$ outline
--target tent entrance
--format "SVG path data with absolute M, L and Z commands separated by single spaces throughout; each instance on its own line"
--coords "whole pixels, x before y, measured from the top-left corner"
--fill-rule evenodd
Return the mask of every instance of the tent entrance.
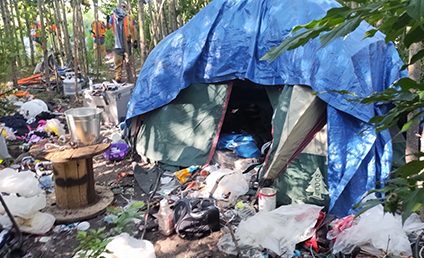
M 265 86 L 254 83 L 250 81 L 234 80 L 231 93 L 220 135 L 239 134 L 252 136 L 256 146 L 260 149 L 267 142 L 272 141 L 271 125 L 273 110 L 266 91 Z

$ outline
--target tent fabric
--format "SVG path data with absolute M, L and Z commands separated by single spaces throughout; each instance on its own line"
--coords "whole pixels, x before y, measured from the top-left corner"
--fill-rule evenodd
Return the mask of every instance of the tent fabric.
M 137 152 L 141 155 L 148 157 L 151 161 L 158 162 L 169 167 L 187 167 L 193 165 L 204 165 L 208 158 L 210 151 L 215 140 L 216 133 L 222 121 L 224 106 L 228 100 L 229 85 L 225 84 L 211 84 L 207 85 L 199 84 L 194 84 L 186 89 L 173 101 L 165 107 L 153 111 L 147 114 L 140 128 L 136 145 Z
M 272 187 L 278 189 L 277 194 L 277 205 L 285 205 L 295 203 L 307 203 L 325 207 L 326 212 L 328 210 L 330 201 L 327 184 L 328 179 L 327 172 L 327 128 L 325 125 L 315 136 L 303 151 L 290 164 L 287 169 L 272 182 Z
M 325 103 L 313 94 L 311 89 L 307 87 L 295 85 L 296 86 L 285 86 L 288 87 L 293 87 L 289 106 L 284 105 L 287 101 L 285 96 L 281 96 L 283 103 L 277 103 L 274 107 L 273 132 L 281 132 L 280 139 L 271 145 L 271 150 L 275 151 L 278 158 L 273 158 L 266 169 L 265 179 L 275 179 L 287 166 L 292 160 L 293 154 L 300 148 L 306 146 L 301 146 L 304 140 L 310 133 L 316 124 L 320 123 L 322 118 L 322 114 L 326 112 L 326 107 Z M 277 137 L 274 134 L 274 139 Z
M 398 72 L 403 64 L 393 44 L 386 44 L 382 33 L 376 33 L 374 37 L 363 39 L 364 34 L 370 27 L 364 21 L 356 30 L 346 37 L 337 39 L 321 49 L 318 39 L 312 40 L 302 47 L 285 52 L 270 64 L 267 60 L 259 60 L 273 47 L 278 46 L 282 39 L 289 37 L 293 27 L 323 17 L 328 9 L 341 6 L 334 0 L 303 0 L 291 1 L 269 0 L 214 0 L 185 25 L 162 40 L 149 55 L 139 75 L 134 92 L 128 104 L 127 123 L 132 118 L 168 104 L 178 96 L 179 92 L 194 83 L 214 83 L 237 79 L 248 80 L 261 85 L 303 85 L 311 87 L 313 91 L 347 90 L 362 98 L 376 91 L 381 91 L 406 74 Z M 380 107 L 376 105 L 365 106 L 345 101 L 345 96 L 328 92 L 317 96 L 328 104 L 327 113 L 329 149 L 328 160 L 328 174 L 330 199 L 330 211 L 343 217 L 349 211 L 342 204 L 352 205 L 353 200 L 358 200 L 365 191 L 374 187 L 373 181 L 387 178 L 391 162 L 391 149 L 390 136 L 387 131 L 376 135 L 371 133 L 359 135 L 366 121 L 380 112 Z M 362 177 L 363 186 L 359 187 L 350 182 L 358 177 Z

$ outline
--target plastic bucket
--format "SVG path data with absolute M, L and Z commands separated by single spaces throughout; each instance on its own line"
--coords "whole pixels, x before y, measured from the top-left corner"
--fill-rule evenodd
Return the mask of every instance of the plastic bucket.
M 71 142 L 72 141 L 78 144 L 78 146 L 85 146 L 95 144 L 99 142 L 100 138 L 100 128 L 101 116 L 102 110 L 97 108 L 87 107 L 82 108 L 76 108 L 65 111 L 66 118 L 71 138 Z
M 258 199 L 259 207 L 259 211 L 265 210 L 267 211 L 271 211 L 275 209 L 276 207 L 276 190 L 272 188 L 262 188 L 259 192 L 258 196 L 259 200 Z

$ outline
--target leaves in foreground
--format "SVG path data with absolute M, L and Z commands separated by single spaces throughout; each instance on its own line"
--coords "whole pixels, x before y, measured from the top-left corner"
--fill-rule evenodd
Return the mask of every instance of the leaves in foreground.
M 105 229 L 105 226 L 97 230 L 91 229 L 88 232 L 84 231 L 78 231 L 76 239 L 79 241 L 79 245 L 74 251 L 79 253 L 79 257 L 82 258 L 86 257 L 89 258 L 93 258 L 102 257 L 101 254 L 104 253 L 112 253 L 106 249 L 107 244 L 113 240 L 107 238 L 106 234 L 102 233 Z

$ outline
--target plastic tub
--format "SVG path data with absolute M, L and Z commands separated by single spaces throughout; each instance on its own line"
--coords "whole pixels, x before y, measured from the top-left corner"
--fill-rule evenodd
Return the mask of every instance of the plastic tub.
M 127 144 L 125 143 L 112 143 L 110 148 L 105 152 L 103 154 L 104 158 L 110 161 L 117 161 L 122 159 L 128 154 L 129 148 Z
M 101 116 L 102 110 L 97 108 L 85 107 L 81 108 L 76 108 L 65 111 L 66 118 L 69 130 L 71 136 L 71 140 L 81 146 L 96 144 L 100 141 L 100 128 Z

